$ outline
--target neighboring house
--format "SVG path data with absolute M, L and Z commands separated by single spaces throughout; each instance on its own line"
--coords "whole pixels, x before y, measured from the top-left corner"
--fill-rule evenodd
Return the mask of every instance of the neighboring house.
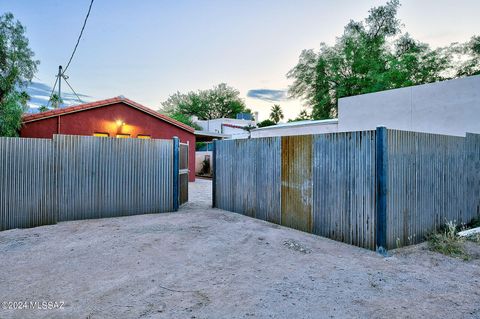
M 254 138 L 266 137 L 283 136 L 303 135 L 316 134 L 338 132 L 338 119 L 330 119 L 328 120 L 310 120 L 291 122 L 287 123 L 283 123 L 271 126 L 253 129 L 251 132 L 251 137 Z
M 338 119 L 315 121 L 304 121 L 281 124 L 252 130 L 251 137 L 256 138 L 260 137 L 317 134 L 333 132 L 340 132 L 372 130 L 379 126 L 385 126 L 392 129 L 460 136 L 464 136 L 467 132 L 480 134 L 480 75 L 415 86 L 343 98 L 339 99 L 338 114 Z
M 170 139 L 175 136 L 179 138 L 181 142 L 189 144 L 189 181 L 195 181 L 195 137 L 193 128 L 128 99 L 120 97 L 110 99 L 37 113 L 24 115 L 22 119 L 22 126 L 20 132 L 20 137 L 39 138 L 52 138 L 54 134 L 78 135 L 120 138 L 163 139 Z
M 249 138 L 249 132 L 244 128 L 251 127 L 256 127 L 256 121 L 252 120 L 239 119 L 221 118 L 220 119 L 206 120 L 194 120 L 194 123 L 198 125 L 202 128 L 201 132 L 207 132 L 216 133 L 220 134 L 225 135 L 232 139 L 245 138 Z
M 195 159 L 196 165 L 195 171 L 197 175 L 205 176 L 205 171 L 204 166 L 207 161 L 211 169 L 213 165 L 211 160 L 212 154 L 212 146 L 211 142 L 215 139 L 221 140 L 222 139 L 240 139 L 249 138 L 249 129 L 256 126 L 256 122 L 251 119 L 251 114 L 241 113 L 237 115 L 237 119 L 223 118 L 208 120 L 198 120 L 197 118 L 193 118 L 194 123 L 201 127 L 201 130 L 195 131 L 196 138 L 197 142 L 206 142 L 197 148 Z

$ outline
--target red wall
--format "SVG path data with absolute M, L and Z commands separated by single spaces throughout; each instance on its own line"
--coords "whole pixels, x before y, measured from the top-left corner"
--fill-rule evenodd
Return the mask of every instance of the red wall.
M 80 135 L 91 136 L 95 133 L 108 133 L 110 137 L 114 137 L 118 134 L 130 134 L 130 137 L 135 138 L 139 135 L 149 135 L 154 139 L 170 139 L 175 135 L 184 143 L 189 142 L 189 181 L 195 181 L 195 135 L 176 126 L 122 103 L 118 103 L 110 105 L 69 114 L 61 115 L 24 124 L 21 129 L 20 134 L 21 137 L 39 138 L 52 138 L 54 134 Z M 121 120 L 125 125 L 119 127 L 115 121 Z

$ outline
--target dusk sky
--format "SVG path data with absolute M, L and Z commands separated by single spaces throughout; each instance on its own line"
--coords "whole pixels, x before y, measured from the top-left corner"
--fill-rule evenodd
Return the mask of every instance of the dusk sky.
M 222 82 L 239 89 L 249 108 L 260 112 L 260 120 L 267 118 L 271 104 L 276 103 L 282 106 L 287 119 L 295 117 L 302 108 L 302 101 L 285 99 L 284 92 L 290 83 L 285 75 L 295 65 L 302 50 L 311 48 L 318 49 L 320 42 L 333 43 L 350 19 L 361 20 L 367 16 L 369 8 L 386 3 L 374 0 L 284 1 L 280 0 L 262 1 L 256 0 L 221 1 L 95 0 L 91 14 L 75 57 L 67 73 L 70 82 L 75 90 L 93 100 L 123 95 L 153 109 L 159 109 L 162 103 L 171 93 L 210 88 Z M 31 48 L 41 62 L 34 86 L 36 94 L 49 91 L 54 82 L 58 66 L 66 64 L 74 46 L 91 0 L 64 1 L 60 0 L 0 0 L 1 13 L 10 12 L 26 26 Z M 435 47 L 468 40 L 473 34 L 480 34 L 480 0 L 402 0 L 398 15 L 412 36 Z M 70 93 L 65 85 L 65 93 Z

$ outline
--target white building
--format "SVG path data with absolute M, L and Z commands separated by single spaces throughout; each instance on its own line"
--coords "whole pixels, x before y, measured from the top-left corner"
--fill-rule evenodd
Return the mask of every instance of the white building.
M 373 93 L 343 98 L 339 99 L 338 119 L 321 121 L 305 121 L 288 123 L 252 130 L 251 137 L 258 137 L 296 135 L 367 130 L 373 130 L 380 125 L 392 129 L 462 136 L 467 132 L 480 134 L 480 75 L 427 84 Z
M 277 125 L 260 128 L 255 129 L 251 131 L 251 138 L 265 137 L 282 136 L 303 135 L 338 132 L 338 119 L 330 119 L 328 120 L 309 120 L 286 123 L 278 124 Z
M 395 129 L 451 135 L 464 136 L 466 132 L 475 133 L 480 133 L 480 75 L 469 77 L 409 87 L 339 99 L 339 131 L 369 130 L 382 125 L 388 128 Z
M 256 127 L 256 122 L 253 120 L 236 119 L 224 118 L 208 120 L 194 120 L 194 122 L 202 128 L 202 131 L 215 133 L 225 135 L 232 139 L 247 138 L 249 137 L 249 132 L 244 128 L 251 127 Z

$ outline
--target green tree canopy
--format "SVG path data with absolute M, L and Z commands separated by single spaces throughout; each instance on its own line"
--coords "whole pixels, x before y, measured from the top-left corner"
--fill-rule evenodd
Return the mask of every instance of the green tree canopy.
M 284 114 L 280 106 L 276 104 L 272 106 L 270 116 L 269 118 L 276 124 L 282 119 L 284 118 Z
M 264 127 L 273 126 L 277 124 L 276 122 L 270 119 L 266 119 L 266 120 L 260 122 L 256 125 L 260 128 L 261 127 Z
M 288 122 L 295 122 L 299 121 L 310 120 L 312 119 L 312 115 L 308 113 L 309 112 L 305 109 L 303 109 L 295 119 L 289 119 Z
M 438 81 L 460 75 L 469 75 L 479 71 L 478 64 L 478 37 L 473 38 L 469 45 L 455 47 L 458 54 L 470 55 L 470 59 L 456 67 L 451 63 L 452 47 L 432 49 L 426 44 L 413 39 L 408 33 L 402 33 L 401 24 L 397 17 L 397 11 L 400 5 L 398 0 L 390 0 L 384 6 L 374 7 L 369 12 L 369 16 L 362 22 L 350 21 L 345 28 L 343 35 L 337 38 L 336 43 L 332 46 L 322 43 L 318 52 L 310 49 L 302 51 L 296 66 L 288 72 L 287 77 L 293 79 L 293 83 L 289 88 L 289 93 L 291 97 L 304 99 L 306 107 L 312 110 L 311 115 L 313 119 L 324 119 L 337 116 L 337 98 Z
M 25 35 L 25 28 L 19 21 L 15 21 L 12 13 L 6 13 L 0 16 L 0 136 L 17 136 L 21 123 L 21 117 L 23 113 L 27 108 L 28 95 L 23 90 L 31 80 L 37 70 L 38 61 L 34 59 L 34 53 L 29 47 L 29 42 Z
M 225 83 L 221 83 L 213 88 L 205 90 L 200 90 L 196 92 L 189 92 L 185 94 L 178 92 L 170 96 L 166 101 L 162 102 L 162 109 L 159 111 L 169 115 L 182 114 L 189 117 L 196 116 L 202 120 L 206 120 L 225 117 L 228 118 L 235 118 L 236 114 L 247 111 L 244 101 L 239 96 L 239 91 L 226 85 Z
M 59 108 L 63 101 L 59 96 L 58 94 L 54 93 L 50 98 L 50 104 L 54 109 Z

